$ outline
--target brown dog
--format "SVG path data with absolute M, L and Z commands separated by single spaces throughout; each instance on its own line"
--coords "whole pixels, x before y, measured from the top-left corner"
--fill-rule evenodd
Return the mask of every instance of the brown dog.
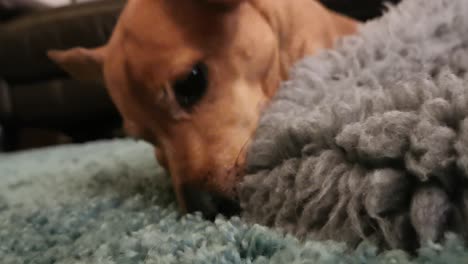
M 322 49 L 331 47 L 338 37 L 356 32 L 357 22 L 329 11 L 313 0 L 129 0 L 107 45 L 94 49 L 75 48 L 67 51 L 50 51 L 49 56 L 76 78 L 87 79 L 100 79 L 104 81 L 111 96 L 122 116 L 128 133 L 146 140 L 155 146 L 158 161 L 170 172 L 179 204 L 182 210 L 186 211 L 186 201 L 183 194 L 184 186 L 193 186 L 231 198 L 235 197 L 235 185 L 241 179 L 246 147 L 256 128 L 261 111 L 275 93 L 281 81 L 287 79 L 290 67 L 297 61 Z

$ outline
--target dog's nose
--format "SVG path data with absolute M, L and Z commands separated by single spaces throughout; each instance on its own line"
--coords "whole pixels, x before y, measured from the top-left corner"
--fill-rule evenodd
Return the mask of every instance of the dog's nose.
M 183 188 L 183 194 L 186 204 L 188 213 L 201 212 L 205 219 L 214 220 L 219 213 L 227 217 L 231 217 L 240 214 L 240 205 L 238 201 L 233 199 L 227 198 L 221 195 L 208 192 L 200 190 L 187 186 Z

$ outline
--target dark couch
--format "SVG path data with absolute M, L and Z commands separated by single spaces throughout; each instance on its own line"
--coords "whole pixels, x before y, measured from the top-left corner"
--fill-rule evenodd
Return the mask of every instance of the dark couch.
M 97 83 L 84 83 L 72 80 L 45 56 L 48 49 L 64 49 L 76 46 L 93 47 L 104 44 L 108 40 L 125 1 L 107 0 L 90 3 L 70 6 L 44 11 L 18 15 L 0 24 L 0 124 L 2 128 L 2 149 L 7 150 L 15 150 L 18 145 L 18 136 L 22 128 L 29 127 L 59 130 L 68 135 L 76 142 L 111 136 L 111 130 L 120 124 L 119 117 L 102 85 Z

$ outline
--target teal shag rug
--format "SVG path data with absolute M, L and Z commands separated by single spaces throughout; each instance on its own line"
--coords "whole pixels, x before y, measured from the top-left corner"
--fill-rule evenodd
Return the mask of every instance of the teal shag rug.
M 291 236 L 284 236 L 271 229 L 258 225 L 250 225 L 238 218 L 226 219 L 220 216 L 214 222 L 206 221 L 198 214 L 182 216 L 178 214 L 169 179 L 162 169 L 155 163 L 151 147 L 145 143 L 126 140 L 116 140 L 77 145 L 72 145 L 12 154 L 0 154 L 0 264 L 32 263 L 36 264 L 55 263 L 66 264 L 77 263 L 159 263 L 339 263 L 468 263 L 468 252 L 455 236 L 448 236 L 444 245 L 432 244 L 420 250 L 417 256 L 411 256 L 399 250 L 378 252 L 377 248 L 368 243 L 363 243 L 356 249 L 349 249 L 343 244 L 334 242 L 300 241 Z

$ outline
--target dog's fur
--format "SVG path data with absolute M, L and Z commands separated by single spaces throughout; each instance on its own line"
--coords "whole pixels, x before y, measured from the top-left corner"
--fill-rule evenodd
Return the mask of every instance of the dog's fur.
M 122 116 L 128 133 L 146 140 L 155 145 L 157 159 L 170 172 L 179 204 L 183 211 L 187 207 L 182 192 L 185 185 L 193 186 L 231 198 L 235 197 L 235 186 L 242 174 L 246 146 L 256 128 L 261 111 L 275 93 L 281 81 L 287 79 L 289 68 L 300 59 L 322 49 L 331 47 L 338 37 L 354 33 L 357 27 L 357 22 L 327 10 L 317 2 L 312 0 L 129 0 L 107 45 L 94 49 L 75 48 L 67 51 L 51 51 L 48 56 L 78 79 L 100 79 L 104 81 L 111 96 Z M 171 84 L 189 71 L 198 62 L 206 63 L 208 70 L 208 86 L 206 94 L 190 111 L 180 106 L 175 99 Z

